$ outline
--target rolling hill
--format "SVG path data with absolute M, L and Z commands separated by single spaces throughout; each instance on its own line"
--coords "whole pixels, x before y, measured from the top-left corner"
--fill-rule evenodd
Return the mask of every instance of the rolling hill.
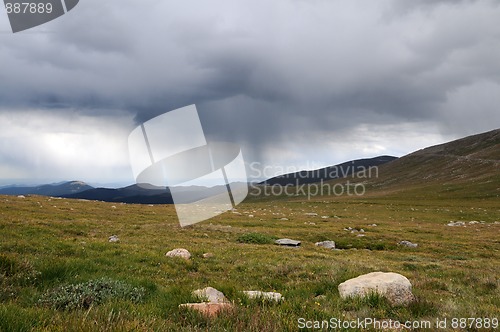
M 466 137 L 446 143 L 422 149 L 380 166 L 378 177 L 367 181 L 367 187 L 370 193 L 383 194 L 409 192 L 421 192 L 421 195 L 446 195 L 451 197 L 455 195 L 474 197 L 498 197 L 500 193 L 500 129 Z

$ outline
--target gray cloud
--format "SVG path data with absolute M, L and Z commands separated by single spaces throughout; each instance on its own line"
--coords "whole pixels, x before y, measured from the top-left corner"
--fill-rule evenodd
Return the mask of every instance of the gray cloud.
M 111 0 L 107 1 L 85 0 L 68 14 L 29 33 L 0 34 L 0 112 L 29 108 L 41 115 L 70 109 L 85 117 L 133 116 L 138 123 L 172 109 L 197 103 L 207 134 L 215 139 L 237 140 L 246 146 L 252 158 L 260 158 L 271 145 L 278 146 L 297 139 L 319 145 L 325 137 L 335 131 L 339 139 L 363 140 L 351 135 L 362 125 L 374 127 L 410 122 L 416 130 L 424 123 L 435 123 L 437 131 L 448 137 L 457 137 L 498 127 L 500 116 L 493 106 L 500 94 L 500 7 L 496 1 L 350 1 L 212 1 L 208 3 L 145 0 L 140 2 Z

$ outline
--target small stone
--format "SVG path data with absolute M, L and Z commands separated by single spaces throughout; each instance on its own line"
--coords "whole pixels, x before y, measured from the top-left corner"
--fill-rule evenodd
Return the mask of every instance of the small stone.
M 306 213 L 303 215 L 310 216 L 318 216 L 318 214 L 316 213 Z
M 22 199 L 27 198 L 23 195 L 18 195 L 17 198 L 21 198 Z
M 411 248 L 415 248 L 418 247 L 418 244 L 410 242 L 410 241 L 403 240 L 398 243 L 399 245 Z
M 108 238 L 108 242 L 113 243 L 119 242 L 119 239 L 117 235 L 113 235 Z
M 281 218 L 280 220 L 284 221 L 288 221 L 290 219 L 286 218 Z
M 335 249 L 335 242 L 333 241 L 321 241 L 323 242 L 319 242 L 315 243 L 316 246 L 323 247 L 329 249 Z
M 279 302 L 283 300 L 282 294 L 276 292 L 272 292 L 252 291 L 243 291 L 244 294 L 250 299 L 260 299 Z
M 321 216 L 322 219 L 327 219 L 330 217 L 328 216 Z
M 300 246 L 301 242 L 300 241 L 284 238 L 286 239 L 279 239 L 275 241 L 275 244 L 285 246 L 291 246 L 295 247 Z
M 181 248 L 176 248 L 178 249 L 174 249 L 166 253 L 166 256 L 169 257 L 179 257 L 188 260 L 191 256 L 190 252 L 188 250 Z
M 209 252 L 210 253 L 205 253 L 201 256 L 204 258 L 210 258 L 214 257 L 214 254 Z
M 250 218 L 253 218 L 255 216 L 251 214 L 247 216 Z
M 112 209 L 116 209 L 116 206 L 112 205 L 114 206 L 111 206 Z
M 455 222 L 451 221 L 446 225 L 448 226 L 452 226 L 450 227 L 457 226 L 465 226 L 465 222 L 459 221 Z

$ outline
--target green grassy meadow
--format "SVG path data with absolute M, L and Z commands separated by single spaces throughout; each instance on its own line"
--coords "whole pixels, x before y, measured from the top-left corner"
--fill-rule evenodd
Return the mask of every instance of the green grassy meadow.
M 23 198 L 0 196 L 0 331 L 280 331 L 315 330 L 299 327 L 299 319 L 312 322 L 332 319 L 351 320 L 368 318 L 389 319 L 400 322 L 448 319 L 448 330 L 452 331 L 450 319 L 463 317 L 500 318 L 500 208 L 497 197 L 445 198 L 436 194 L 427 199 L 416 193 L 410 195 L 368 195 L 360 197 L 316 197 L 313 201 L 302 198 L 252 199 L 213 219 L 185 228 L 179 226 L 173 206 L 160 205 L 152 206 L 60 199 L 37 196 Z M 341 300 L 337 288 L 342 281 L 373 271 L 402 273 L 412 284 L 416 301 L 406 307 L 393 307 L 382 297 Z M 47 299 L 48 294 L 71 297 L 71 293 L 59 294 L 60 287 L 77 287 L 103 278 L 117 282 L 142 295 L 127 296 L 110 286 L 111 295 L 98 301 L 88 301 L 77 307 L 57 305 Z M 179 304 L 197 301 L 190 292 L 209 286 L 215 287 L 236 304 L 235 309 L 212 318 L 178 308 Z M 279 304 L 247 299 L 240 293 L 244 290 L 277 291 L 286 299 Z M 188 249 L 193 254 L 189 261 L 164 256 L 167 251 L 180 247 Z M 290 238 L 302 241 L 301 248 L 280 247 L 268 242 L 275 238 Z M 315 247 L 314 242 L 333 239 L 341 251 Z M 484 221 L 464 227 L 446 226 L 449 221 Z M 417 249 L 396 245 L 401 239 L 418 243 Z M 119 243 L 107 242 L 110 235 L 118 235 Z M 362 238 L 358 232 L 345 231 L 347 227 L 365 231 Z M 202 258 L 206 252 L 214 253 L 214 257 Z M 331 329 L 341 331 L 352 331 L 357 329 Z M 306 216 L 315 212 L 319 216 Z M 479 330 L 474 327 L 462 330 Z

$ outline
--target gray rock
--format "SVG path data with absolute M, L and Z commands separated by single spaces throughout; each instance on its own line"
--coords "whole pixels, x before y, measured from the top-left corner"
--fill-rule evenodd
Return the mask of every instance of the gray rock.
M 229 302 L 223 293 L 212 287 L 205 287 L 207 288 L 200 289 L 193 291 L 193 295 L 201 299 L 205 299 L 210 303 L 227 303 Z
M 275 244 L 285 246 L 291 246 L 295 247 L 300 246 L 301 242 L 299 241 L 285 238 L 283 239 L 279 239 L 275 241 Z
M 113 243 L 119 242 L 119 239 L 117 235 L 113 235 L 108 238 L 108 242 Z
M 418 244 L 410 242 L 410 241 L 403 240 L 398 243 L 399 245 L 411 248 L 415 248 L 418 247 Z
M 323 242 L 319 242 L 315 243 L 316 246 L 323 247 L 329 249 L 335 249 L 335 242 L 333 241 L 321 241 Z
M 459 221 L 455 222 L 451 221 L 446 225 L 448 226 L 452 226 L 450 227 L 457 226 L 465 226 L 465 222 Z
M 169 257 L 179 257 L 188 260 L 191 256 L 190 252 L 188 250 L 181 248 L 176 248 L 178 249 L 174 249 L 166 253 L 166 256 Z
M 244 294 L 250 299 L 260 299 L 279 302 L 283 300 L 283 298 L 282 294 L 276 292 L 272 292 L 252 291 L 243 291 Z
M 303 215 L 308 216 L 318 216 L 318 214 L 316 213 L 306 213 Z
M 413 301 L 414 297 L 412 293 L 412 286 L 409 280 L 402 275 L 396 273 L 372 272 L 346 281 L 340 284 L 338 288 L 340 295 L 343 298 L 359 296 L 363 297 L 375 292 L 387 298 L 392 305 L 405 305 Z

